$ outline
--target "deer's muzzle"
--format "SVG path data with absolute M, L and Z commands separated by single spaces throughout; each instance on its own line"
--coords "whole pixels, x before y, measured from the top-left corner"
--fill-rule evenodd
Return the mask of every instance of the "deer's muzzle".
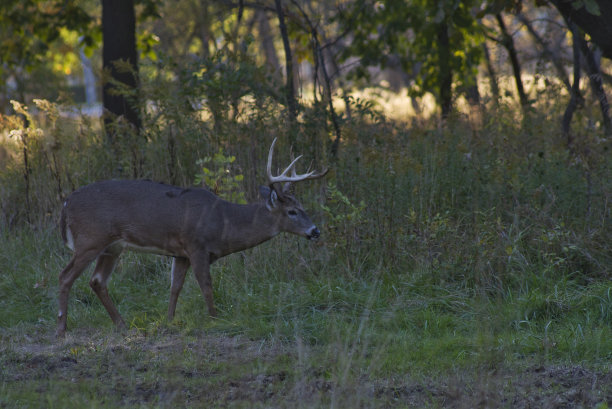
M 320 236 L 320 232 L 316 226 L 312 226 L 312 228 L 308 231 L 307 236 L 307 237 L 309 240 L 314 239 L 318 239 Z

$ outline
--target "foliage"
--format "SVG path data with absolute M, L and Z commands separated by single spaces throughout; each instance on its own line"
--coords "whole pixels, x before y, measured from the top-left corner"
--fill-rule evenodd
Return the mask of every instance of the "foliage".
M 78 43 L 90 53 L 99 43 L 101 30 L 93 25 L 93 20 L 85 11 L 81 1 L 4 0 L 0 6 L 0 78 L 0 96 L 11 95 L 11 82 L 16 84 L 15 98 L 24 98 L 25 92 L 37 87 L 39 93 L 46 88 L 44 82 L 40 81 L 42 76 L 55 76 L 51 83 L 55 84 L 61 80 L 58 74 L 65 75 L 70 72 L 76 58 L 74 48 Z M 56 89 L 46 91 L 56 97 Z M 4 112 L 4 107 L 0 105 L 0 109 Z M 76 41 L 77 32 L 80 39 Z
M 244 179 L 244 175 L 240 174 L 232 174 L 231 166 L 236 160 L 236 156 L 227 156 L 220 150 L 211 157 L 207 157 L 198 161 L 201 166 L 201 172 L 196 174 L 195 179 L 195 184 L 198 185 L 202 184 L 207 187 L 214 193 L 222 198 L 235 203 L 246 204 L 244 191 L 240 189 L 240 184 Z
M 87 117 L 83 117 L 77 122 L 71 118 L 62 117 L 61 110 L 66 108 L 62 104 L 36 99 L 34 111 L 16 101 L 11 101 L 17 115 L 1 116 L 0 135 L 4 135 L 5 141 L 2 146 L 5 157 L 0 168 L 0 180 L 2 187 L 0 198 L 0 210 L 3 224 L 9 227 L 27 221 L 36 224 L 49 222 L 55 215 L 57 203 L 63 201 L 67 194 L 88 179 L 101 177 L 104 172 L 108 156 L 106 151 L 98 143 L 97 133 L 92 123 Z
M 0 9 L 0 23 L 3 39 L 0 43 L 0 54 L 2 61 L 10 67 L 20 66 L 24 68 L 30 68 L 34 65 L 41 63 L 46 51 L 52 43 L 60 38 L 61 29 L 81 31 L 85 33 L 81 43 L 88 45 L 93 45 L 95 41 L 92 34 L 98 32 L 90 26 L 93 20 L 85 12 L 78 1 L 73 1 L 5 0 Z M 89 29 L 89 33 L 84 32 Z
M 325 227 L 329 236 L 330 245 L 345 249 L 347 262 L 350 262 L 359 250 L 361 241 L 365 239 L 362 235 L 363 228 L 366 224 L 365 213 L 366 204 L 363 200 L 357 205 L 351 202 L 349 198 L 341 192 L 333 182 L 329 182 L 327 186 L 327 194 L 326 203 L 320 206 L 324 213 L 326 222 Z
M 481 57 L 481 43 L 484 39 L 478 22 L 472 12 L 479 2 L 446 0 L 405 2 L 404 0 L 389 0 L 376 2 L 355 1 L 341 17 L 341 22 L 346 28 L 351 27 L 351 31 L 354 36 L 350 45 L 342 53 L 344 60 L 357 56 L 361 58 L 361 64 L 355 68 L 354 73 L 357 77 L 365 77 L 369 75 L 366 69 L 370 66 L 392 67 L 397 65 L 413 79 L 414 85 L 409 88 L 412 95 L 421 95 L 426 92 L 434 92 L 438 96 L 440 83 L 441 67 L 445 63 L 440 60 L 438 32 L 440 24 L 449 28 L 449 51 L 452 57 L 448 63 L 451 71 L 455 73 L 454 80 L 459 88 L 473 85 Z
M 238 51 L 232 51 L 228 49 L 222 49 L 209 58 L 196 61 L 186 68 L 183 79 L 187 87 L 196 91 L 195 96 L 206 95 L 208 107 L 213 117 L 217 129 L 223 126 L 224 122 L 230 119 L 227 115 L 232 114 L 231 120 L 239 120 L 243 113 L 248 114 L 262 112 L 268 98 L 279 99 L 278 94 L 265 70 L 255 64 L 252 58 L 253 51 L 249 49 L 253 39 L 247 38 Z M 244 98 L 250 96 L 251 100 Z M 250 109 L 256 107 L 260 109 Z

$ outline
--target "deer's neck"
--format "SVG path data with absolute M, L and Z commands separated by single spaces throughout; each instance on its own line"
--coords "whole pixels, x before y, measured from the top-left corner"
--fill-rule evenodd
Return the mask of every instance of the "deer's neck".
M 234 204 L 224 209 L 223 216 L 223 228 L 220 236 L 221 244 L 219 257 L 253 247 L 276 236 L 280 231 L 277 221 L 264 204 L 260 203 L 244 205 Z

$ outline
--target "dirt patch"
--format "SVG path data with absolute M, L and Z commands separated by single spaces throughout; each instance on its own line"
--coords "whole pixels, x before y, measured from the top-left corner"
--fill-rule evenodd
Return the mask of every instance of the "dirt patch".
M 520 373 L 515 384 L 515 393 L 511 403 L 512 407 L 519 408 L 545 407 L 554 408 L 574 408 L 578 407 L 593 408 L 598 404 L 604 402 L 608 404 L 612 403 L 612 375 L 609 371 L 605 373 L 599 373 L 579 366 L 565 367 L 548 367 L 540 366 Z
M 294 346 L 271 341 L 253 340 L 240 336 L 210 335 L 205 333 L 186 335 L 170 331 L 150 337 L 135 331 L 125 334 L 75 333 L 59 343 L 48 336 L 18 344 L 12 341 L 0 348 L 0 383 L 10 393 L 21 396 L 30 389 L 45 399 L 54 398 L 56 391 L 74 384 L 77 393 L 103 398 L 102 406 L 129 407 L 136 405 L 173 406 L 180 405 L 231 407 L 235 406 L 294 407 L 379 407 L 512 408 L 594 408 L 601 403 L 612 404 L 612 374 L 608 371 L 591 369 L 580 366 L 533 366 L 525 368 L 500 367 L 494 370 L 466 369 L 447 375 L 415 379 L 409 374 L 397 374 L 388 379 L 373 378 L 357 366 L 350 377 L 342 377 L 325 361 L 318 362 L 316 350 L 311 351 L 311 362 L 299 362 Z M 0 407 L 10 407 L 10 402 L 0 397 Z
M 391 402 L 401 402 L 410 407 L 418 407 L 434 404 L 447 408 L 496 408 L 505 407 L 518 409 L 527 408 L 595 408 L 599 403 L 612 403 L 612 374 L 593 371 L 579 366 L 567 367 L 539 366 L 521 370 L 506 368 L 494 371 L 456 374 L 451 377 L 421 382 L 388 383 L 378 384 L 375 388 L 375 396 L 382 401 Z

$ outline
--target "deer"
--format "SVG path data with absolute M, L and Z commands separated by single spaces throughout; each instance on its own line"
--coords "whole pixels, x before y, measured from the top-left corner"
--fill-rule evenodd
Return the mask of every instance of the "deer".
M 263 200 L 250 204 L 236 204 L 224 200 L 205 188 L 184 188 L 147 180 L 109 180 L 92 183 L 72 192 L 64 202 L 60 218 L 60 227 L 63 241 L 73 252 L 72 257 L 59 276 L 59 307 L 56 334 L 58 338 L 64 337 L 67 327 L 67 313 L 69 293 L 74 282 L 95 259 L 96 263 L 89 284 L 117 328 L 126 328 L 125 322 L 109 296 L 107 283 L 120 254 L 125 250 L 149 252 L 172 257 L 170 296 L 167 315 L 168 323 L 173 320 L 179 295 L 183 287 L 187 271 L 191 266 L 206 303 L 209 315 L 214 318 L 217 313 L 214 305 L 210 265 L 220 258 L 258 245 L 285 231 L 309 239 L 319 239 L 320 232 L 291 191 L 291 186 L 298 182 L 321 178 L 327 174 L 328 168 L 322 172 L 308 171 L 299 175 L 294 168 L 301 155 L 296 158 L 277 176 L 272 175 L 272 162 L 276 137 L 269 148 L 266 170 L 268 184 L 258 189 Z

